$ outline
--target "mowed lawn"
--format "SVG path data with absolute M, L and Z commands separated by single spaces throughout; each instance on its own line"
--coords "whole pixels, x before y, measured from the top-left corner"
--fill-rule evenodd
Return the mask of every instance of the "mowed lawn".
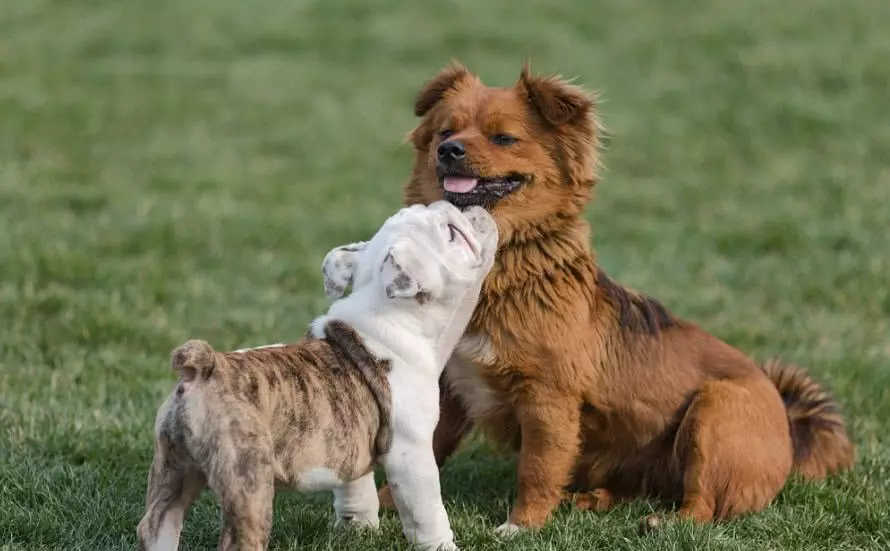
M 133 550 L 152 450 L 151 428 L 156 409 L 174 383 L 168 353 L 186 338 L 201 337 L 224 349 L 298 339 L 311 318 L 326 308 L 319 265 L 329 247 L 368 237 L 397 207 L 412 155 L 403 137 L 413 124 L 412 103 L 416 89 L 454 56 L 492 83 L 512 84 L 526 56 L 538 71 L 559 72 L 602 94 L 601 114 L 608 129 L 605 177 L 588 212 L 601 264 L 617 279 L 660 298 L 668 307 L 759 358 L 780 354 L 807 367 L 839 395 L 860 453 L 854 471 L 818 484 L 790 483 L 769 510 L 719 526 L 678 525 L 648 539 L 637 536 L 637 519 L 657 505 L 642 500 L 604 515 L 561 509 L 545 529 L 504 543 L 490 534 L 505 518 L 515 493 L 514 460 L 475 442 L 443 470 L 444 499 L 463 549 L 627 549 L 874 550 L 890 548 L 890 275 L 890 4 L 886 0 L 692 1 L 517 2 L 466 0 L 443 2 L 304 0 L 0 0 L 0 550 Z M 395 514 L 385 513 L 380 535 L 333 530 L 330 496 L 278 495 L 272 544 L 273 549 L 407 549 Z M 183 549 L 213 549 L 218 535 L 218 508 L 206 493 L 185 525 Z

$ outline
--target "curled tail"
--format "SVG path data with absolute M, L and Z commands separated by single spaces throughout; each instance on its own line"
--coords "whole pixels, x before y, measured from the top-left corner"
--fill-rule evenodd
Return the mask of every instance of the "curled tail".
M 809 479 L 820 479 L 832 473 L 851 467 L 855 457 L 854 446 L 847 434 L 839 406 L 832 396 L 826 391 L 802 368 L 773 359 L 762 365 L 763 370 L 776 387 L 784 402 L 788 416 L 794 451 L 794 471 Z
M 171 369 L 185 381 L 189 382 L 198 378 L 205 379 L 211 375 L 215 367 L 215 353 L 210 344 L 202 340 L 188 340 L 172 352 Z

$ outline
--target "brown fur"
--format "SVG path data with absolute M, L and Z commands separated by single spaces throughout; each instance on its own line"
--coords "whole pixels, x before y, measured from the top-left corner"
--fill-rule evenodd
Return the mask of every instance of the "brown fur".
M 315 467 L 324 467 L 344 483 L 370 473 L 377 459 L 388 451 L 392 439 L 388 360 L 377 360 L 365 348 L 360 337 L 345 323 L 331 320 L 325 327 L 325 340 L 308 337 L 295 345 L 251 349 L 243 352 L 219 353 L 204 341 L 190 340 L 174 351 L 171 364 L 180 381 L 157 415 L 155 457 L 149 473 L 146 510 L 138 529 L 141 547 L 157 540 L 165 522 L 178 534 L 188 508 L 205 486 L 211 487 L 222 507 L 224 520 L 219 549 L 264 549 L 268 542 L 272 517 L 272 500 L 276 483 L 300 490 L 302 476 Z
M 532 76 L 526 66 L 514 87 L 489 88 L 465 68 L 455 63 L 423 87 L 414 108 L 421 121 L 409 136 L 417 152 L 411 177 L 405 188 L 405 204 L 430 202 L 444 196 L 437 175 L 436 149 L 444 129 L 466 146 L 466 169 L 485 179 L 518 172 L 527 178 L 521 189 L 489 206 L 500 228 L 499 253 L 462 343 L 444 373 L 441 418 L 433 444 L 440 466 L 474 423 L 494 440 L 518 450 L 518 496 L 509 521 L 520 526 L 541 526 L 561 499 L 571 495 L 584 507 L 601 510 L 643 494 L 680 503 L 679 516 L 706 522 L 764 508 L 782 488 L 792 469 L 811 479 L 851 466 L 855 454 L 833 400 L 799 369 L 774 363 L 761 367 L 742 353 L 691 323 L 678 319 L 656 300 L 621 286 L 599 269 L 589 243 L 591 231 L 582 214 L 597 179 L 599 126 L 594 115 L 594 101 L 580 89 L 554 77 Z M 490 135 L 507 132 L 520 140 L 506 148 L 491 141 Z M 389 501 L 388 488 L 380 492 L 384 503 Z

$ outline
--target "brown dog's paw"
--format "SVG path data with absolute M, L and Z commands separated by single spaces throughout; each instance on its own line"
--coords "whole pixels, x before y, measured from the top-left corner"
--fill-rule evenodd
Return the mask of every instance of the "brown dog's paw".
M 378 498 L 380 503 L 380 507 L 384 509 L 391 510 L 395 510 L 396 506 L 390 488 L 387 484 L 380 488 L 378 492 Z
M 665 525 L 665 519 L 659 515 L 653 513 L 642 518 L 639 523 L 639 529 L 640 535 L 648 535 L 660 531 Z
M 565 495 L 565 500 L 572 503 L 576 509 L 600 512 L 604 512 L 609 510 L 620 504 L 623 501 L 615 497 L 612 493 L 605 489 L 596 489 L 592 491 L 581 493 L 569 493 Z

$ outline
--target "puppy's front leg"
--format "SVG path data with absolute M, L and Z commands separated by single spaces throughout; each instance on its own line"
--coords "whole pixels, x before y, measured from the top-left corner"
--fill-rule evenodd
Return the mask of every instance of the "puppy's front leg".
M 375 529 L 379 527 L 379 504 L 373 470 L 364 476 L 334 489 L 334 507 L 337 517 L 337 522 L 351 523 L 362 526 L 369 526 Z
M 432 445 L 437 465 L 441 468 L 458 447 L 464 437 L 472 427 L 472 422 L 466 409 L 455 394 L 446 379 L 442 376 L 439 382 L 439 420 L 434 432 Z M 380 504 L 384 509 L 394 509 L 395 505 L 389 485 L 384 485 L 378 493 Z
M 421 548 L 430 550 L 453 551 L 457 550 L 447 514 L 441 496 L 439 473 L 430 439 L 403 440 L 394 442 L 392 448 L 383 461 L 388 481 L 400 518 L 405 536 Z

